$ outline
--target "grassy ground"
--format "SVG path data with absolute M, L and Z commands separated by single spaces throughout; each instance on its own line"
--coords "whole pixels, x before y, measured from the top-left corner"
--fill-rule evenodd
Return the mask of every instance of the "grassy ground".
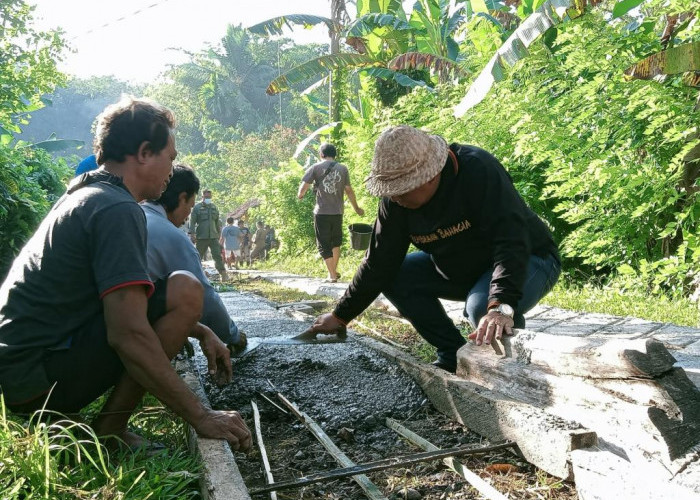
M 36 414 L 30 417 L 15 416 L 6 412 L 4 404 L 0 400 L 0 499 L 31 499 L 35 498 L 68 499 L 177 499 L 198 498 L 199 462 L 187 452 L 184 424 L 156 400 L 149 397 L 144 401 L 144 405 L 132 419 L 133 429 L 148 439 L 158 441 L 166 445 L 168 449 L 150 458 L 144 450 L 136 453 L 125 451 L 108 453 L 88 426 L 54 415 L 48 422 L 40 422 Z M 81 412 L 81 420 L 89 421 L 99 410 L 103 402 L 101 398 Z

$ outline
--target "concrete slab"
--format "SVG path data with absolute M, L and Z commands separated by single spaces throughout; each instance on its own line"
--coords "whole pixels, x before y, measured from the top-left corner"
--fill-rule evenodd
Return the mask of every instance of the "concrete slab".
M 662 342 L 670 349 L 681 349 L 700 340 L 700 330 L 694 328 L 684 327 L 670 324 L 665 324 L 648 335 Z
M 684 350 L 687 354 L 693 355 L 700 356 L 700 340 L 698 341 L 693 343 L 685 347 Z
M 671 353 L 676 360 L 675 366 L 682 367 L 689 379 L 700 389 L 700 356 L 688 353 L 684 351 L 673 351 Z
M 552 307 L 551 306 L 541 305 L 539 304 L 529 311 L 524 315 L 527 320 L 533 319 L 538 317 L 540 315 L 552 309 Z
M 649 334 L 657 330 L 663 326 L 663 324 L 658 322 L 653 322 L 636 318 L 626 317 L 620 322 L 606 326 L 600 333 L 606 333 L 615 334 L 619 333 L 632 334 L 638 334 L 642 335 Z

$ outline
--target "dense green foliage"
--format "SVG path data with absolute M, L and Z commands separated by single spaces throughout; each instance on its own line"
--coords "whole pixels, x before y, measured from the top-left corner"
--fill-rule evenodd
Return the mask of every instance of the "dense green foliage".
M 63 41 L 57 33 L 44 33 L 34 30 L 31 24 L 31 7 L 19 0 L 11 0 L 0 5 L 0 101 L 0 279 L 4 278 L 13 258 L 53 203 L 64 190 L 62 182 L 68 171 L 64 162 L 55 162 L 45 151 L 33 148 L 27 143 L 15 140 L 15 136 L 27 122 L 28 114 L 44 106 L 41 97 L 63 81 L 63 76 L 57 72 L 55 64 L 63 48 Z
M 466 86 L 444 86 L 436 93 L 417 88 L 391 108 L 378 109 L 373 117 L 370 135 L 365 124 L 347 126 L 345 144 L 354 166 L 368 173 L 373 139 L 389 124 L 407 123 L 442 134 L 449 141 L 471 143 L 490 151 L 503 161 L 527 202 L 552 226 L 566 259 L 565 268 L 584 279 L 620 274 L 620 281 L 637 287 L 641 280 L 647 290 L 687 294 L 687 276 L 696 274 L 700 249 L 697 238 L 700 209 L 697 197 L 697 168 L 684 162 L 684 157 L 697 143 L 698 113 L 694 108 L 697 90 L 680 84 L 680 77 L 672 77 L 662 84 L 652 81 L 624 81 L 623 70 L 639 59 L 661 48 L 657 32 L 664 25 L 653 16 L 631 32 L 623 23 L 607 23 L 601 12 L 595 11 L 560 27 L 553 42 L 533 44 L 530 56 L 517 65 L 483 102 L 459 120 L 453 117 L 452 108 L 466 92 Z M 476 59 L 489 31 L 475 32 L 477 43 L 469 49 Z M 696 29 L 681 36 L 698 38 Z

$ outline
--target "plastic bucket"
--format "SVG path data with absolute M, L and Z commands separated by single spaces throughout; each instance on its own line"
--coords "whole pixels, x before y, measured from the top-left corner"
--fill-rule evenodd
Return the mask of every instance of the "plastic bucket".
M 348 225 L 351 245 L 354 250 L 366 250 L 369 246 L 370 241 L 373 228 L 371 225 L 362 223 L 356 223 Z

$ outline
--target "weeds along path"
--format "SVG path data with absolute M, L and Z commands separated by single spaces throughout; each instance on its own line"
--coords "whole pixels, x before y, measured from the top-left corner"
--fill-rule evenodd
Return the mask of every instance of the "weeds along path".
M 252 400 L 260 409 L 262 433 L 275 482 L 333 469 L 340 467 L 303 425 L 290 413 L 285 414 L 267 401 L 263 395 L 277 402 L 275 392 L 280 392 L 314 420 L 351 460 L 357 464 L 414 453 L 420 451 L 384 425 L 386 417 L 394 418 L 441 448 L 487 445 L 486 441 L 462 426 L 453 423 L 433 409 L 420 389 L 401 369 L 356 341 L 356 336 L 351 331 L 345 344 L 285 345 L 263 344 L 239 359 L 234 359 L 234 382 L 220 390 L 207 380 L 203 381 L 213 408 L 239 410 L 253 430 Z M 370 478 L 388 498 L 479 498 L 478 494 L 460 477 L 445 469 L 440 461 L 368 474 Z M 302 332 L 309 324 L 289 317 L 264 298 L 246 293 L 230 292 L 221 294 L 229 312 L 249 338 L 291 336 Z M 571 488 L 550 477 L 550 485 L 529 465 L 505 450 L 463 460 L 466 465 L 482 471 L 489 464 L 506 462 L 515 465 L 508 476 L 486 476 L 501 492 L 510 492 L 510 498 L 575 498 Z M 365 498 L 364 492 L 349 478 L 315 484 L 278 493 L 278 498 L 329 498 L 340 499 Z M 260 452 L 256 445 L 250 455 L 236 454 L 236 460 L 249 489 L 266 485 Z M 206 373 L 206 362 L 199 356 L 197 363 L 201 373 Z

